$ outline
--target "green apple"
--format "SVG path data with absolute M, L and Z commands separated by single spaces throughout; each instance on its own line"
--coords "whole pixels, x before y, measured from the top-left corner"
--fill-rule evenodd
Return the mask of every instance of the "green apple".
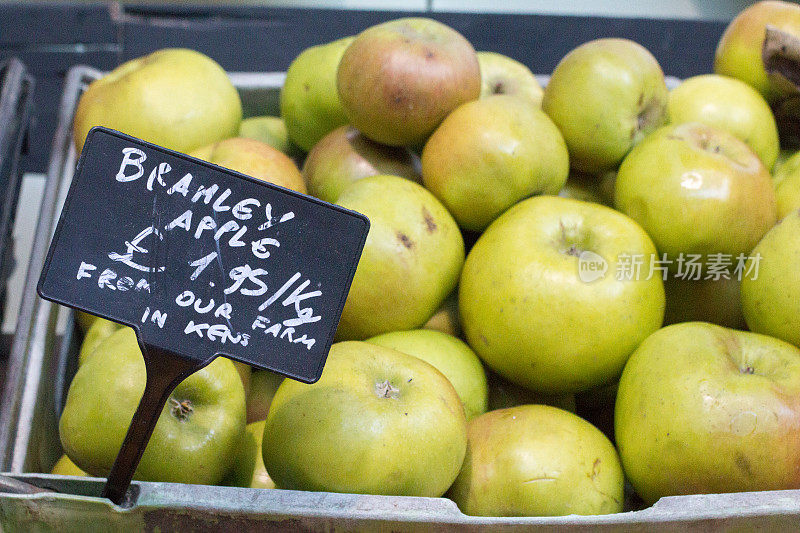
M 554 407 L 541 405 L 525 405 L 490 412 L 472 420 L 468 426 L 468 448 L 463 467 L 448 495 L 465 514 L 483 516 L 532 516 L 595 515 L 621 512 L 623 507 L 624 476 L 617 453 L 609 440 L 592 425 L 573 414 Z
M 748 326 L 752 331 L 773 336 L 800 347 L 800 271 L 797 266 L 800 255 L 800 211 L 794 210 L 767 233 L 750 254 L 741 283 L 741 296 L 744 315 Z
M 247 138 L 238 137 L 228 139 L 194 150 L 190 155 L 232 170 L 303 193 L 307 191 L 301 174 L 293 160 L 280 151 L 265 143 Z
M 451 295 L 447 297 L 438 309 L 422 327 L 426 329 L 437 331 L 456 337 L 461 337 L 462 331 L 458 310 L 457 291 L 454 291 Z
M 265 370 L 257 370 L 252 373 L 250 381 L 250 389 L 246 403 L 247 423 L 250 424 L 254 422 L 265 420 L 271 403 L 277 389 L 283 380 L 284 376 Z
M 535 392 L 510 382 L 496 373 L 489 371 L 487 375 L 488 387 L 488 410 L 491 411 L 528 404 L 542 404 L 560 408 L 572 412 L 576 412 L 576 399 L 574 394 L 547 395 Z
M 185 49 L 164 49 L 124 63 L 105 76 L 91 83 L 78 101 L 73 124 L 73 131 L 76 148 L 80 151 L 90 129 L 95 126 L 106 126 L 179 152 L 187 152 L 204 145 L 237 135 L 242 115 L 241 102 L 237 91 L 222 68 L 210 58 L 196 51 Z
M 789 95 L 798 93 L 796 87 L 774 71 L 774 64 L 765 65 L 764 59 L 765 45 L 769 46 L 774 38 L 767 39 L 766 29 L 768 25 L 778 32 L 784 32 L 788 37 L 800 38 L 800 7 L 794 3 L 779 1 L 760 1 L 745 9 L 729 24 L 720 40 L 715 54 L 714 69 L 716 73 L 738 78 L 756 89 L 771 103 Z M 776 33 L 774 37 L 780 37 L 780 33 Z
M 468 345 L 456 337 L 437 331 L 419 329 L 415 330 L 390 332 L 367 339 L 366 342 L 393 349 L 426 361 L 447 377 L 458 394 L 463 404 L 467 421 L 486 412 L 488 399 L 487 378 L 481 361 Z
M 424 184 L 448 209 L 462 228 L 473 231 L 481 231 L 511 206 L 523 199 L 537 194 L 557 194 L 565 184 L 569 170 L 569 158 L 564 140 L 558 129 L 546 115 L 528 101 L 515 96 L 495 95 L 464 104 L 451 113 L 436 130 L 425 145 L 422 155 L 422 174 Z
M 664 283 L 666 298 L 665 325 L 696 321 L 707 322 L 735 329 L 746 329 L 740 295 L 740 286 L 738 278 L 734 271 L 738 262 L 732 261 L 729 278 L 709 279 L 683 279 L 674 275 L 669 275 Z
M 452 110 L 464 103 L 479 98 L 481 89 L 481 76 L 477 57 L 473 47 L 460 33 L 441 23 L 428 18 L 402 18 L 373 26 L 359 34 L 342 56 L 337 75 L 337 88 L 350 123 L 368 137 L 383 144 L 399 146 L 415 145 L 423 142 Z
M 746 83 L 731 77 L 710 74 L 688 78 L 669 93 L 667 109 L 667 120 L 671 123 L 701 122 L 728 131 L 743 141 L 756 153 L 767 168 L 772 168 L 778 156 L 779 150 L 778 129 L 770 107 L 761 95 Z
M 329 132 L 347 123 L 347 118 L 337 91 L 336 82 L 336 75 L 339 63 L 345 50 L 353 40 L 351 36 L 327 44 L 310 47 L 302 52 L 289 66 L 280 96 L 280 104 L 281 114 L 291 140 L 303 150 L 308 151 Z
M 464 260 L 464 245 L 462 236 L 453 218 L 432 194 L 416 183 L 396 176 L 371 176 L 355 182 L 342 193 L 338 201 L 339 205 L 367 215 L 371 224 L 368 236 L 341 317 L 337 332 L 337 340 L 360 340 L 385 332 L 419 328 L 431 317 L 449 294 L 455 289 Z
M 800 151 L 785 160 L 775 171 L 773 182 L 775 186 L 777 201 L 778 220 L 782 219 L 787 216 L 790 212 L 800 209 Z
M 664 312 L 664 291 L 661 276 L 628 278 L 618 274 L 625 257 L 655 255 L 655 247 L 645 231 L 627 216 L 601 205 L 551 196 L 542 196 L 523 201 L 498 218 L 478 240 L 468 255 L 460 280 L 459 302 L 463 326 L 468 343 L 491 369 L 513 382 L 538 392 L 556 394 L 584 391 L 610 382 L 619 375 L 628 357 L 643 339 L 661 326 Z
M 462 404 L 451 383 L 431 365 L 417 358 L 381 346 L 352 341 L 333 344 L 320 380 L 310 385 L 286 379 L 278 389 L 266 420 L 263 442 L 264 465 L 277 486 L 287 489 L 384 495 L 441 496 L 452 483 L 461 467 L 466 447 L 466 421 Z
M 800 350 L 775 338 L 699 322 L 690 322 L 665 327 L 647 338 L 631 357 L 621 377 L 615 411 L 616 440 L 626 475 L 638 494 L 648 503 L 671 495 L 734 492 L 800 488 L 800 423 Z
M 275 484 L 269 476 L 264 466 L 262 450 L 262 444 L 265 424 L 265 420 L 247 424 L 245 434 L 239 446 L 231 469 L 222 483 L 224 485 L 251 488 L 271 489 L 275 488 Z
M 253 139 L 267 144 L 291 157 L 299 156 L 301 152 L 299 148 L 289 139 L 288 132 L 285 123 L 282 118 L 275 116 L 257 116 L 244 119 L 240 125 L 238 136 Z
M 533 103 L 536 107 L 540 107 L 543 95 L 543 90 L 535 76 L 527 66 L 507 56 L 493 52 L 482 51 L 477 53 L 481 76 L 481 98 L 497 94 L 505 94 L 522 97 Z
M 206 484 L 215 484 L 221 481 L 231 465 L 245 429 L 245 398 L 241 380 L 230 359 L 218 358 L 179 384 L 169 397 L 137 469 L 135 478 L 140 480 Z M 134 332 L 131 328 L 121 328 L 102 342 L 91 357 L 79 367 L 70 386 L 59 425 L 61 441 L 65 451 L 78 467 L 93 475 L 104 476 L 108 474 L 120 448 L 145 387 L 145 366 Z
M 564 57 L 557 66 L 544 92 L 542 107 L 560 129 L 568 146 L 571 166 L 577 170 L 596 174 L 615 168 L 632 147 L 648 134 L 664 123 L 668 93 L 661 68 L 655 58 L 643 47 L 628 39 L 595 39 L 576 48 Z
M 615 207 L 635 219 L 654 240 L 659 251 L 676 260 L 680 254 L 733 254 L 748 253 L 775 222 L 777 214 L 775 193 L 769 173 L 761 161 L 745 143 L 726 131 L 699 123 L 687 123 L 667 126 L 653 133 L 633 149 L 620 166 L 616 180 Z
M 67 455 L 62 455 L 62 457 L 57 461 L 50 473 L 56 475 L 75 476 L 87 476 L 88 474 L 75 465 L 69 458 Z
M 79 352 L 78 361 L 80 366 L 89 357 L 103 340 L 124 326 L 114 322 L 97 317 L 93 317 L 95 318 L 86 333 Z
M 416 182 L 421 182 L 419 157 L 408 149 L 401 147 L 391 147 L 375 143 L 350 126 L 343 126 L 332 131 L 317 143 L 307 156 L 303 168 L 303 174 L 310 194 L 325 201 L 335 203 L 343 190 L 352 183 L 364 177 L 384 174 L 400 176 Z

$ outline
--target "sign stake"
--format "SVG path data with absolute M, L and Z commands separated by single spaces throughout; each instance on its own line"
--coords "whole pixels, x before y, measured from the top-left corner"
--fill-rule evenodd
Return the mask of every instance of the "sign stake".
M 141 400 L 135 412 L 123 443 L 110 472 L 102 495 L 118 505 L 122 504 L 128 488 L 168 398 L 178 384 L 205 365 L 185 358 L 166 350 L 162 350 L 152 346 L 145 346 L 140 343 L 146 367 L 146 384 Z

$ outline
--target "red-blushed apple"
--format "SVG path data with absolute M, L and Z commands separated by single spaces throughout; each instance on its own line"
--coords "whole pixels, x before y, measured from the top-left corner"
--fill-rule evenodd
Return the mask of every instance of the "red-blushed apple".
M 421 182 L 419 157 L 407 148 L 386 146 L 372 141 L 350 126 L 343 126 L 334 130 L 320 140 L 308 154 L 303 166 L 303 175 L 310 194 L 325 201 L 335 203 L 343 190 L 352 183 L 362 178 L 375 175 L 394 175 L 406 178 L 416 182 Z
M 342 57 L 337 74 L 337 84 L 340 97 L 351 124 L 371 139 L 387 145 L 416 145 L 423 142 L 449 113 L 461 104 L 478 98 L 481 90 L 481 79 L 478 61 L 472 45 L 457 31 L 439 22 L 425 18 L 402 18 L 370 27 L 355 38 Z
M 487 366 L 509 380 L 538 392 L 553 394 L 583 391 L 609 383 L 618 377 L 628 357 L 643 339 L 662 325 L 664 309 L 664 290 L 661 276 L 621 276 L 618 272 L 626 257 L 637 255 L 648 257 L 656 253 L 655 246 L 643 229 L 627 216 L 603 205 L 551 196 L 540 196 L 520 202 L 498 218 L 481 236 L 468 255 L 459 284 L 459 303 L 466 340 Z
M 545 88 L 542 107 L 560 129 L 569 148 L 570 163 L 574 169 L 595 174 L 614 169 L 636 143 L 664 123 L 667 100 L 667 91 L 662 70 L 657 61 L 644 47 L 630 40 L 613 38 L 589 41 L 572 50 L 558 64 Z
M 490 412 L 471 420 L 468 426 L 468 446 L 464 464 L 448 495 L 465 514 L 484 516 L 555 516 L 575 514 L 586 515 L 608 514 L 622 511 L 624 478 L 618 455 L 610 441 L 596 428 L 572 413 L 546 405 L 524 405 Z
M 776 73 L 770 74 L 767 69 L 773 70 L 774 64 L 765 65 L 764 59 L 765 45 L 777 44 L 783 34 L 787 36 L 796 38 L 800 37 L 800 6 L 794 3 L 781 1 L 760 1 L 745 9 L 728 25 L 718 44 L 714 62 L 714 71 L 719 74 L 735 77 L 747 83 L 756 89 L 770 102 L 774 102 L 789 95 L 796 94 L 797 89 L 794 83 L 789 83 Z M 768 26 L 775 30 L 765 44 Z
M 618 171 L 615 186 L 615 206 L 638 222 L 652 238 L 661 254 L 667 254 L 673 269 L 680 254 L 700 254 L 704 263 L 710 254 L 728 254 L 732 256 L 749 252 L 776 221 L 777 213 L 775 193 L 769 173 L 759 158 L 745 143 L 726 131 L 699 122 L 665 126 L 644 139 L 624 160 Z
M 707 323 L 691 322 L 665 327 L 646 339 L 629 359 L 620 380 L 615 411 L 616 440 L 625 473 L 638 494 L 648 503 L 672 495 L 790 489 L 800 488 L 800 349 L 772 337 L 729 329 Z
M 422 169 L 423 183 L 448 209 L 462 228 L 473 231 L 481 231 L 511 206 L 523 199 L 537 194 L 557 194 L 565 184 L 569 170 L 567 149 L 560 132 L 547 115 L 527 100 L 516 96 L 497 95 L 464 104 L 452 112 L 436 130 L 425 145 L 422 155 Z

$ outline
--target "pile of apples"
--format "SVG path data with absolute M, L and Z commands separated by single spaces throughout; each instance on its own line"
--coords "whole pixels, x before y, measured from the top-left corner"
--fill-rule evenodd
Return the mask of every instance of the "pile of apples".
M 623 38 L 585 42 L 562 59 L 543 90 L 527 66 L 496 53 L 476 52 L 462 34 L 430 18 L 399 19 L 369 28 L 359 35 L 305 50 L 289 67 L 281 96 L 281 117 L 243 118 L 240 98 L 220 66 L 190 50 L 165 50 L 127 63 L 90 85 L 79 103 L 73 127 L 78 150 L 91 126 L 104 125 L 365 214 L 372 224 L 324 372 L 317 384 L 303 384 L 219 359 L 182 383 L 170 397 L 136 475 L 139 479 L 325 491 L 452 498 L 467 514 L 509 516 L 614 513 L 626 508 L 625 480 L 645 504 L 667 495 L 800 488 L 800 155 L 780 151 L 779 125 L 786 143 L 797 139 L 798 57 L 800 5 L 760 1 L 733 20 L 719 43 L 713 74 L 689 78 L 670 91 L 657 61 L 644 47 Z M 88 331 L 59 426 L 67 462 L 95 475 L 108 473 L 144 387 L 144 366 L 132 330 L 83 316 Z

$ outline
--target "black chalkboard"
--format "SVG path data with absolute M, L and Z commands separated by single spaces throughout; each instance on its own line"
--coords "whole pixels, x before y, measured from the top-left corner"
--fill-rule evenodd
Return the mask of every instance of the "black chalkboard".
M 116 504 L 124 503 L 129 485 L 170 392 L 185 378 L 221 355 L 306 382 L 314 382 L 320 377 L 370 226 L 365 216 L 134 138 L 99 126 L 89 132 L 39 280 L 38 293 L 44 298 L 133 327 L 137 333 L 146 368 L 146 387 L 102 493 Z
M 219 354 L 305 382 L 315 382 L 320 376 L 370 224 L 365 216 L 315 199 L 104 128 L 95 128 L 90 132 L 51 244 L 38 288 L 40 296 L 136 328 L 145 344 L 202 362 Z

